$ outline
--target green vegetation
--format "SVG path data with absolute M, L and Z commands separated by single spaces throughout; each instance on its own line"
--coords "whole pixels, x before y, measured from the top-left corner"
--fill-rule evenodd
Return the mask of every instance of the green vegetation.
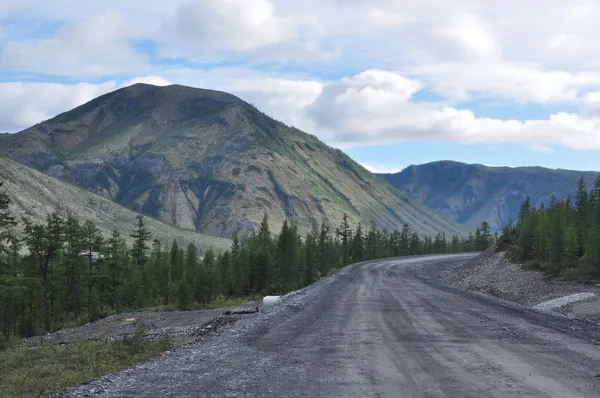
M 526 263 L 531 267 L 543 270 L 552 274 L 573 279 L 600 277 L 600 173 L 592 190 L 588 192 L 583 175 L 579 179 L 574 204 L 569 196 L 564 200 L 557 200 L 553 195 L 548 205 L 536 208 L 528 198 L 522 203 L 517 225 L 510 224 L 505 227 L 498 243 L 498 250 L 509 249 L 514 260 Z
M 173 347 L 172 343 L 167 339 L 156 341 L 148 341 L 140 335 L 121 341 L 105 342 L 93 341 L 77 342 L 66 345 L 16 346 L 11 346 L 0 352 L 0 394 L 3 398 L 22 397 L 45 397 L 69 387 L 78 385 L 98 377 L 131 367 L 136 364 L 147 360 Z
M 323 223 L 301 238 L 297 225 L 285 221 L 279 234 L 272 234 L 266 213 L 258 230 L 242 243 L 235 237 L 230 249 L 217 255 L 209 248 L 200 259 L 197 247 L 191 243 L 184 249 L 175 239 L 169 248 L 163 248 L 159 240 L 152 238 L 143 216 L 137 215 L 135 226 L 130 232 L 131 245 L 116 231 L 106 240 L 92 221 L 82 222 L 71 215 L 64 218 L 55 213 L 48 214 L 44 222 L 35 223 L 24 218 L 18 222 L 9 212 L 10 198 L 0 190 L 0 349 L 0 395 L 4 397 L 44 396 L 146 360 L 172 347 L 172 341 L 147 341 L 141 332 L 121 342 L 76 342 L 63 346 L 52 345 L 31 347 L 11 343 L 19 339 L 98 319 L 108 314 L 143 308 L 214 308 L 241 303 L 249 297 L 271 294 L 283 294 L 307 285 L 350 263 L 393 256 L 483 250 L 494 241 L 486 222 L 467 238 L 452 237 L 449 241 L 442 232 L 433 237 L 421 237 L 406 224 L 401 231 L 378 230 L 374 222 L 364 229 L 360 223 L 353 229 L 346 214 L 334 232 Z
M 35 223 L 23 218 L 19 226 L 8 213 L 9 199 L 5 192 L 0 195 L 0 328 L 3 339 L 33 336 L 69 325 L 96 320 L 113 313 L 162 306 L 184 309 L 215 307 L 227 301 L 267 294 L 282 294 L 309 284 L 326 275 L 333 269 L 355 262 L 392 256 L 482 250 L 493 240 L 488 225 L 484 224 L 475 234 L 462 239 L 455 235 L 449 241 L 443 233 L 422 238 L 405 224 L 402 231 L 379 230 L 373 221 L 365 231 L 359 223 L 353 231 L 346 215 L 333 233 L 326 225 L 316 226 L 302 239 L 296 225 L 285 221 L 278 235 L 272 235 L 266 214 L 257 232 L 242 242 L 236 238 L 229 250 L 216 254 L 209 248 L 200 259 L 197 247 L 191 243 L 183 249 L 175 239 L 169 248 L 164 248 L 160 241 L 152 238 L 143 216 L 137 215 L 135 226 L 130 232 L 131 246 L 117 230 L 107 240 L 92 221 L 81 222 L 71 215 L 63 218 L 56 213 L 49 214 L 44 222 Z

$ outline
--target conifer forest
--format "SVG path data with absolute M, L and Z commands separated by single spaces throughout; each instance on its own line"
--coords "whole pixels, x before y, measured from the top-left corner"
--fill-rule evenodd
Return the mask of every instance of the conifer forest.
M 510 223 L 504 229 L 499 241 L 499 249 L 509 248 L 514 260 L 530 264 L 532 267 L 544 270 L 552 274 L 575 278 L 596 277 L 600 275 L 600 174 L 591 190 L 586 186 L 583 176 L 579 180 L 574 200 L 569 196 L 560 200 L 553 196 L 547 205 L 542 204 L 536 207 L 528 197 L 521 205 L 519 216 L 516 224 Z
M 261 295 L 286 293 L 310 284 L 345 265 L 368 260 L 399 256 L 484 250 L 495 240 L 486 222 L 468 237 L 420 236 L 406 223 L 400 231 L 379 230 L 375 224 L 350 226 L 346 216 L 337 228 L 314 225 L 311 232 L 301 236 L 296 225 L 285 222 L 278 233 L 269 230 L 267 214 L 258 230 L 242 241 L 236 238 L 229 250 L 218 254 L 210 250 L 200 254 L 195 245 L 180 248 L 176 239 L 166 244 L 153 238 L 146 227 L 144 216 L 137 216 L 137 226 L 130 234 L 130 244 L 117 232 L 105 237 L 91 221 L 49 214 L 43 223 L 38 224 L 11 216 L 9 196 L 0 189 L 0 334 L 3 338 L 26 337 L 53 331 L 63 327 L 96 320 L 111 314 L 134 310 L 158 308 L 182 310 L 204 308 L 216 299 L 239 298 L 255 298 Z M 524 244 L 529 241 L 530 231 L 542 221 L 550 227 L 558 216 L 562 222 L 569 220 L 568 228 L 560 228 L 560 236 L 550 233 L 544 254 L 553 261 L 567 261 L 572 252 L 556 252 L 551 248 L 563 240 L 578 257 L 591 242 L 578 246 L 579 237 L 591 238 L 592 225 L 582 224 L 583 216 L 591 212 L 600 220 L 600 185 L 589 199 L 570 209 L 568 202 L 555 202 L 546 210 L 536 210 L 525 206 L 518 226 Z M 527 256 L 543 254 L 538 250 L 525 246 Z M 598 250 L 594 253 L 585 250 L 585 255 L 599 257 Z

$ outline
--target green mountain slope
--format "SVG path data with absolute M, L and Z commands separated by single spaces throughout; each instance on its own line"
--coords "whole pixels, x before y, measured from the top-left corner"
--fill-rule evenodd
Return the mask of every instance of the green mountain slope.
M 107 199 L 73 186 L 18 163 L 4 158 L 0 158 L 0 179 L 3 183 L 2 189 L 8 194 L 12 201 L 11 212 L 18 217 L 24 216 L 35 221 L 43 221 L 47 214 L 55 211 L 62 215 L 72 214 L 80 220 L 92 220 L 107 237 L 115 229 L 130 242 L 129 234 L 135 229 L 137 214 Z M 165 245 L 170 245 L 173 239 L 177 239 L 180 243 L 186 245 L 192 242 L 203 251 L 211 247 L 219 251 L 229 248 L 232 241 L 182 230 L 147 217 L 146 222 L 153 239 L 157 238 Z
M 373 220 L 381 227 L 395 229 L 407 222 L 420 233 L 432 234 L 443 231 L 449 234 L 464 234 L 464 228 L 438 215 L 391 187 L 341 152 L 326 145 L 313 136 L 275 121 L 231 94 L 176 85 L 164 87 L 137 84 L 99 97 L 84 105 L 16 134 L 0 137 L 0 154 L 14 159 L 99 194 L 129 208 L 184 229 L 230 238 L 237 234 L 245 235 L 258 225 L 266 211 L 273 227 L 279 229 L 284 219 L 297 222 L 303 231 L 323 221 L 332 226 L 337 226 L 346 212 L 353 222 Z
M 396 174 L 381 174 L 380 176 L 395 187 L 444 216 L 456 221 L 473 227 L 480 225 L 482 221 L 488 221 L 493 228 L 498 230 L 508 223 L 509 219 L 517 220 L 521 204 L 528 195 L 534 204 L 548 203 L 553 194 L 558 198 L 565 198 L 569 195 L 573 196 L 582 171 L 555 170 L 538 167 L 491 167 L 448 161 L 440 161 L 409 167 Z M 596 176 L 596 172 L 583 172 L 588 188 L 592 187 Z

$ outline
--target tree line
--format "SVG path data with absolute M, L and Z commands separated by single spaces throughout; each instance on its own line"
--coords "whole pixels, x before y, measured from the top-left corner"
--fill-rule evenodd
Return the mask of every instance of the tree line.
M 514 260 L 524 262 L 553 274 L 572 277 L 595 277 L 600 275 L 600 173 L 592 189 L 588 190 L 582 175 L 578 183 L 574 201 L 569 197 L 559 200 L 553 195 L 547 205 L 542 204 L 537 208 L 528 196 L 522 204 L 517 222 L 515 226 L 512 221 L 505 227 L 499 240 L 499 250 L 508 248 Z
M 270 231 L 266 214 L 259 228 L 243 241 L 235 238 L 230 249 L 220 254 L 208 249 L 201 257 L 198 248 L 192 244 L 181 248 L 176 239 L 167 247 L 150 235 L 142 215 L 137 216 L 137 226 L 130 234 L 132 245 L 116 231 L 106 238 L 92 221 L 80 221 L 72 216 L 61 217 L 55 213 L 49 214 L 44 222 L 34 223 L 25 219 L 17 220 L 9 214 L 10 201 L 5 192 L 0 192 L 0 328 L 3 337 L 30 336 L 83 322 L 96 320 L 108 314 L 146 308 L 185 309 L 204 308 L 216 299 L 231 298 L 248 298 L 271 294 L 282 294 L 310 284 L 334 270 L 347 264 L 386 257 L 484 250 L 494 239 L 487 222 L 466 238 L 453 237 L 448 240 L 444 233 L 422 237 L 405 224 L 400 231 L 379 230 L 374 223 L 351 227 L 346 214 L 338 227 L 331 229 L 326 225 L 316 226 L 302 237 L 297 226 L 286 221 L 277 235 Z

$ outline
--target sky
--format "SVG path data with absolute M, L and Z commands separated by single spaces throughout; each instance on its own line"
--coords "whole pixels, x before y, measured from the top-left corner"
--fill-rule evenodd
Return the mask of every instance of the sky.
M 301 0 L 176 0 L 151 3 L 140 0 L 0 0 L 0 132 L 13 133 L 84 103 L 97 96 L 137 82 L 164 85 L 173 83 L 225 91 L 235 94 L 275 118 L 310 133 L 343 150 L 373 172 L 397 172 L 408 165 L 440 160 L 451 160 L 500 166 L 538 166 L 583 170 L 600 170 L 600 40 L 600 1 L 518 0 Z

